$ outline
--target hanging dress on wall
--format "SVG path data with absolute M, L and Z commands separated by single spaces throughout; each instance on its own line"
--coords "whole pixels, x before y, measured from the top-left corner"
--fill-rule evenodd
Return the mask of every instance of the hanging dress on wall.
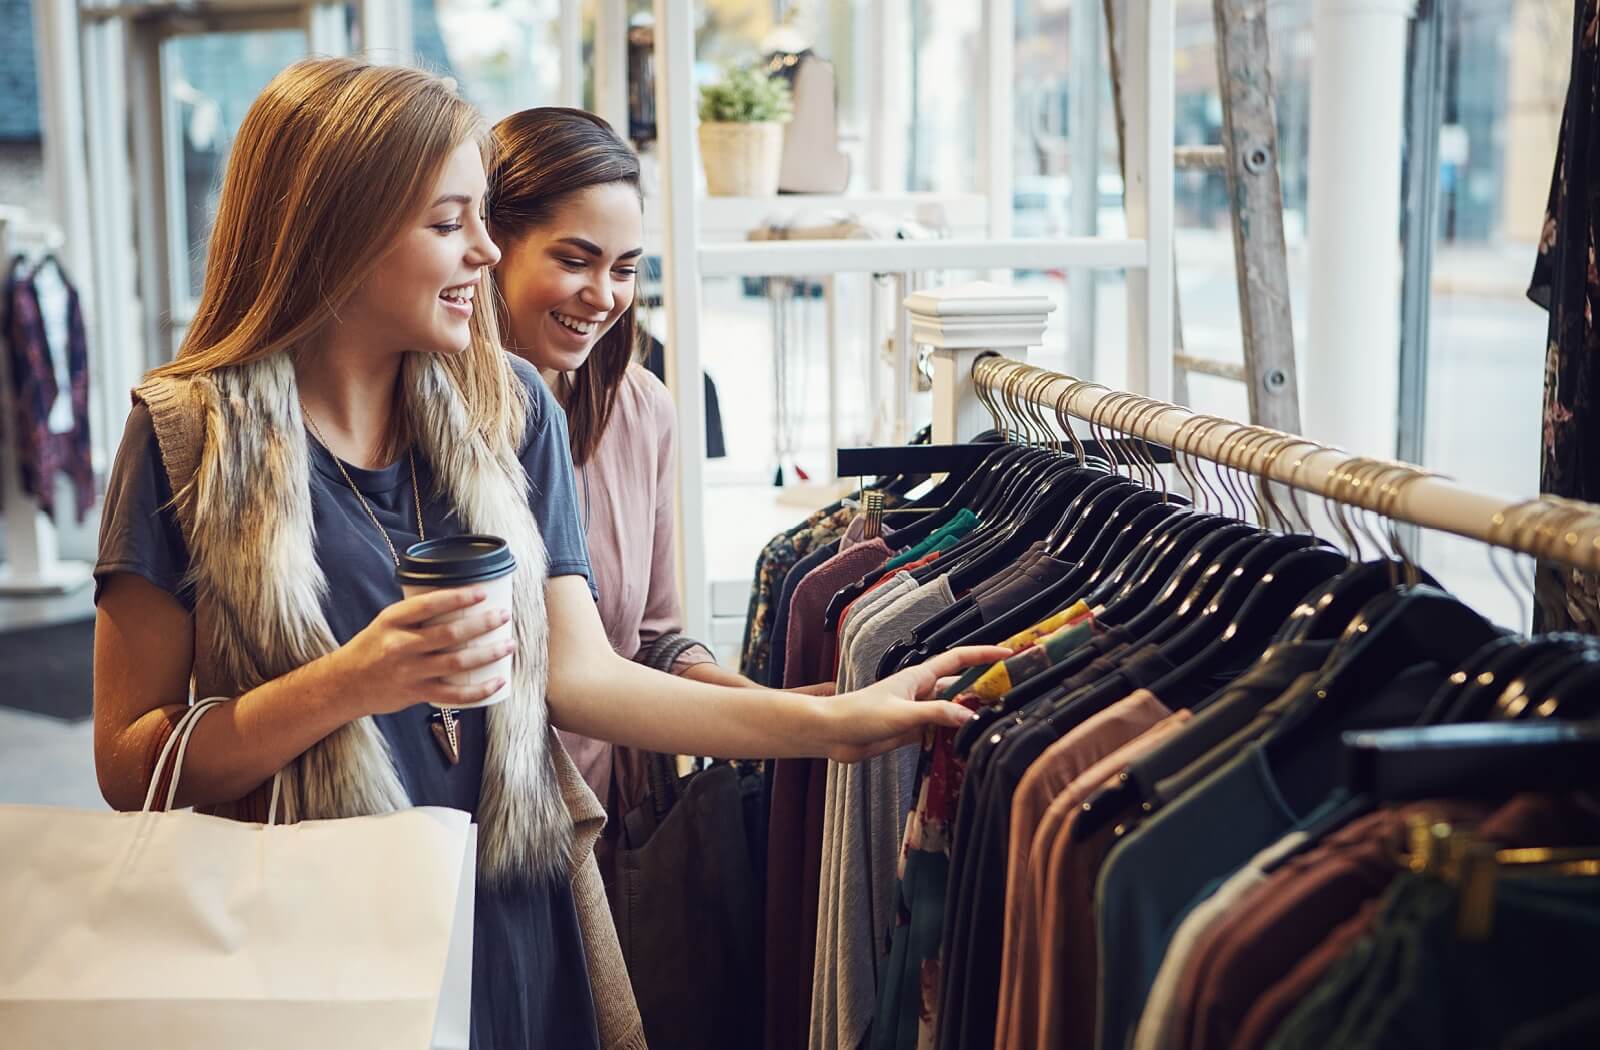
M 1600 0 L 1580 0 L 1575 4 L 1571 71 L 1548 205 L 1529 296 L 1549 311 L 1541 458 L 1541 492 L 1591 502 L 1600 501 L 1600 344 L 1594 323 L 1600 288 L 1595 259 L 1600 179 L 1600 38 Z M 1537 571 L 1535 629 L 1543 631 L 1574 629 L 1600 634 L 1600 577 L 1543 563 Z

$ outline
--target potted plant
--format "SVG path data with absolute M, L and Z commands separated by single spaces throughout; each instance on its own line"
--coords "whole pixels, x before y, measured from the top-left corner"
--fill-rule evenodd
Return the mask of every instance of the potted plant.
M 729 70 L 720 82 L 701 87 L 699 139 L 709 194 L 720 196 L 771 196 L 777 193 L 781 165 L 784 125 L 793 114 L 789 82 L 750 68 Z

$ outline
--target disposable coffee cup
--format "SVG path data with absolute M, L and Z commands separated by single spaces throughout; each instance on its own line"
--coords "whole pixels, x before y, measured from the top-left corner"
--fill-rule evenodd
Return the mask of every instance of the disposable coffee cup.
M 512 576 L 516 567 L 515 558 L 504 539 L 485 535 L 467 535 L 423 541 L 406 548 L 395 574 L 406 598 L 438 590 L 480 586 L 487 594 L 484 602 L 431 619 L 426 625 L 443 624 L 492 609 L 513 610 Z M 464 705 L 433 702 L 434 707 L 482 707 L 496 704 L 509 696 L 514 652 L 482 668 L 444 676 L 443 681 L 458 685 L 475 685 L 502 677 L 507 684 L 486 700 Z M 466 648 L 514 638 L 513 624 L 509 622 L 456 648 Z

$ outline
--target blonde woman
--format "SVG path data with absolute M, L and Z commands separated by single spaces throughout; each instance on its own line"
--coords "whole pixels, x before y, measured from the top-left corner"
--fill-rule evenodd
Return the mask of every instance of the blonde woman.
M 957 652 L 860 692 L 830 699 L 712 686 L 654 672 L 615 655 L 594 608 L 562 413 L 532 368 L 503 353 L 484 297 L 499 253 L 484 227 L 487 128 L 444 82 L 414 70 L 329 58 L 292 65 L 267 86 L 241 125 L 224 178 L 200 307 L 177 358 L 142 384 L 110 480 L 96 574 L 95 753 L 102 794 L 120 810 L 139 806 L 158 750 L 191 696 L 230 696 L 195 732 L 178 797 L 183 803 L 243 819 L 262 820 L 270 781 L 281 772 L 285 819 L 340 818 L 428 803 L 471 811 L 481 830 L 472 998 L 475 1047 L 642 1047 L 643 1037 L 591 854 L 601 812 L 550 727 L 650 750 L 718 755 L 818 755 L 852 761 L 969 717 L 953 704 L 919 701 L 940 677 L 995 651 Z M 419 539 L 478 532 L 505 537 L 517 557 L 514 612 L 492 613 L 472 587 L 403 599 L 394 575 L 399 554 Z M 470 705 L 507 685 L 447 686 L 441 675 L 491 664 L 513 650 L 509 699 L 487 709 L 436 712 L 427 702 Z M 516 641 L 503 645 L 487 637 L 509 619 Z M 428 621 L 463 608 L 468 617 L 444 628 Z M 360 898 L 362 886 L 327 886 L 324 892 Z

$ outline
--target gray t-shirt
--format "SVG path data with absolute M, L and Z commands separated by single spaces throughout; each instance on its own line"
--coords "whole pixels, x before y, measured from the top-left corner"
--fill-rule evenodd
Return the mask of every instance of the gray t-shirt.
M 848 766 L 830 762 L 819 912 L 819 946 L 815 967 L 810 1050 L 852 1050 L 862 1044 L 876 1008 L 879 969 L 885 962 L 879 947 L 886 938 L 892 917 L 900 840 L 910 808 L 921 744 L 913 744 Z M 876 682 L 878 665 L 889 646 L 955 600 L 946 575 L 920 586 L 904 571 L 890 597 L 864 610 L 841 657 L 840 681 L 849 689 L 864 688 Z
M 576 911 L 568 881 L 564 879 L 505 892 L 478 885 L 474 932 L 473 1046 L 487 1048 L 595 1047 L 598 1039 Z M 123 572 L 139 575 L 193 610 L 192 590 L 184 581 L 190 558 L 170 502 L 172 493 L 148 409 L 140 403 L 130 415 L 107 486 L 95 574 L 96 594 L 110 575 Z M 312 467 L 309 479 L 318 561 L 329 582 L 323 611 L 336 640 L 342 645 L 365 627 L 379 611 L 402 597 L 390 551 L 345 480 L 332 456 L 308 433 Z M 550 575 L 590 575 L 589 560 L 577 509 L 565 416 L 534 369 L 519 359 L 509 359 L 529 395 L 528 425 L 518 454 L 530 484 L 530 506 L 548 551 Z M 420 705 L 375 719 L 389 747 L 398 774 L 414 804 L 444 806 L 476 813 L 487 745 L 483 710 L 461 711 L 461 762 L 450 767 L 435 743 L 429 727 L 430 706 Z M 375 471 L 344 465 L 399 551 L 418 540 L 409 456 L 401 455 L 395 464 Z M 465 532 L 449 507 L 432 497 L 430 465 L 419 455 L 416 462 L 424 528 L 430 539 Z

